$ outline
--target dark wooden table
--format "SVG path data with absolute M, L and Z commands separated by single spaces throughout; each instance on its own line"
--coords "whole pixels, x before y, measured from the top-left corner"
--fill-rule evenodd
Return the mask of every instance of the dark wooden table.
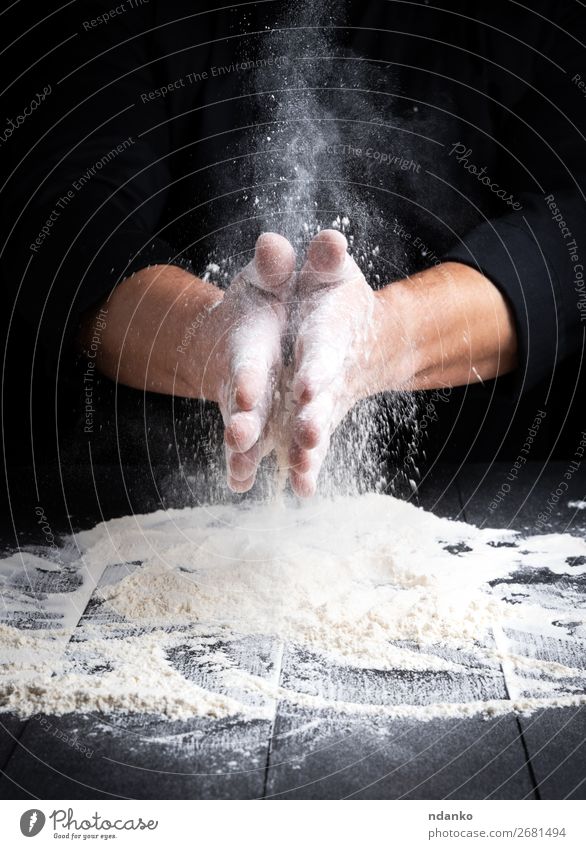
M 526 717 L 511 714 L 488 720 L 477 717 L 426 722 L 338 715 L 281 701 L 277 704 L 272 721 L 202 720 L 169 723 L 148 716 L 80 715 L 36 717 L 24 722 L 9 714 L 0 714 L 0 798 L 204 798 L 539 799 L 586 799 L 586 707 L 547 709 Z M 110 516 L 184 504 L 186 498 L 163 476 L 155 481 L 151 472 L 93 468 L 90 477 L 85 470 L 70 470 L 64 480 L 50 470 L 37 470 L 36 490 L 24 471 L 14 486 L 3 534 L 5 551 L 14 546 L 15 535 L 21 543 L 42 542 L 34 511 L 35 504 L 51 505 L 46 512 L 54 518 L 54 533 L 87 526 Z M 536 532 L 536 520 L 567 469 L 568 463 L 527 464 L 502 502 L 494 509 L 494 499 L 511 466 L 506 463 L 488 466 L 442 467 L 424 480 L 414 500 L 441 515 L 495 527 L 510 527 L 529 533 Z M 568 508 L 568 501 L 586 498 L 586 474 L 577 468 L 563 497 L 555 506 L 541 532 L 586 533 L 586 511 Z M 269 640 L 259 661 L 286 683 L 303 674 L 303 657 L 291 649 L 279 654 Z M 387 686 L 406 686 L 391 675 Z M 566 575 L 556 578 L 562 591 Z

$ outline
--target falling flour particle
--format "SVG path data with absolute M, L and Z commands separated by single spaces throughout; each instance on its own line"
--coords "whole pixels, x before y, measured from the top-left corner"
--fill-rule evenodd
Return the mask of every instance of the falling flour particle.
M 211 262 L 208 263 L 202 276 L 202 279 L 208 282 L 211 280 L 216 280 L 218 277 L 221 270 L 219 264 Z
M 72 577 L 90 576 L 83 585 L 91 607 L 79 624 L 66 628 L 68 593 L 27 595 L 0 628 L 5 664 L 0 677 L 0 707 L 24 716 L 41 711 L 58 714 L 75 711 L 146 712 L 173 719 L 193 717 L 271 716 L 279 698 L 312 707 L 363 714 L 419 719 L 501 713 L 585 702 L 586 671 L 582 662 L 586 619 L 570 594 L 566 602 L 547 582 L 534 586 L 524 578 L 546 563 L 551 575 L 563 575 L 572 561 L 572 575 L 585 573 L 586 542 L 569 535 L 538 536 L 518 543 L 514 532 L 483 529 L 441 518 L 391 497 L 374 494 L 286 506 L 274 505 L 203 507 L 118 518 L 76 535 L 73 542 L 82 555 L 71 568 Z M 278 674 L 283 647 L 298 660 L 284 681 Z M 0 579 L 7 588 L 14 575 L 14 558 L 0 562 Z M 544 639 L 567 647 L 557 658 L 538 649 Z M 31 583 L 44 563 L 37 558 L 28 569 Z M 30 627 L 49 611 L 52 617 L 40 627 Z M 26 613 L 27 630 L 15 626 Z

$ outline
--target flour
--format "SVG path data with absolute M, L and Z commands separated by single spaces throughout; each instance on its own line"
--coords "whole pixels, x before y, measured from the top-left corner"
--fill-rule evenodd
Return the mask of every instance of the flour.
M 585 510 L 586 508 L 586 501 L 584 500 L 579 500 L 575 501 L 569 501 L 568 503 L 568 507 L 574 509 L 581 510 Z
M 0 627 L 6 663 L 0 679 L 0 706 L 26 716 L 39 711 L 60 714 L 74 711 L 147 712 L 169 718 L 245 716 L 271 717 L 278 699 L 336 711 L 420 719 L 533 710 L 537 707 L 583 703 L 586 681 L 580 628 L 586 633 L 583 601 L 570 604 L 537 576 L 544 563 L 552 574 L 584 574 L 585 541 L 568 535 L 547 535 L 521 540 L 512 532 L 483 529 L 441 518 L 392 497 L 372 494 L 296 505 L 212 506 L 119 518 L 78 534 L 69 543 L 71 577 L 86 577 L 71 593 L 24 594 Z M 57 579 L 41 558 L 27 560 L 30 584 Z M 15 557 L 0 562 L 0 577 L 6 585 L 15 573 Z M 92 607 L 79 623 L 69 608 L 84 609 L 84 592 Z M 283 648 L 294 663 L 280 673 Z

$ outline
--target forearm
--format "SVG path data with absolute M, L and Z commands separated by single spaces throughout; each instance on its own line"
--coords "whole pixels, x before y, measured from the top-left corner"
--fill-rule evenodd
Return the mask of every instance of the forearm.
M 217 401 L 213 370 L 209 366 L 213 352 L 210 348 L 210 333 L 205 331 L 213 307 L 222 300 L 222 291 L 174 265 L 159 265 L 143 269 L 120 283 L 102 306 L 103 325 L 98 335 L 95 330 L 100 307 L 86 316 L 82 323 L 79 340 L 82 349 L 89 350 L 92 337 L 100 340 L 92 353 L 100 371 L 113 380 L 138 389 L 187 397 L 204 397 Z
M 517 365 L 517 340 L 512 312 L 506 300 L 494 285 L 477 271 L 461 263 L 444 263 L 417 275 L 394 283 L 377 293 L 374 346 L 375 352 L 371 369 L 374 391 L 402 388 L 416 390 L 462 385 L 491 379 L 509 372 Z

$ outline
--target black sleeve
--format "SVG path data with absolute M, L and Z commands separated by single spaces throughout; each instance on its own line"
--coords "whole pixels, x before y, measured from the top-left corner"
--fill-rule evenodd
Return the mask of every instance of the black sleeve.
M 17 311 L 38 331 L 38 342 L 52 369 L 76 330 L 81 312 L 102 300 L 121 279 L 138 269 L 154 263 L 180 263 L 172 246 L 156 236 L 170 181 L 168 166 L 169 144 L 164 97 L 153 100 L 145 110 L 141 97 L 157 88 L 156 61 L 150 49 L 156 3 L 141 4 L 105 20 L 102 16 L 112 10 L 112 3 L 86 2 L 67 6 L 67 15 L 53 21 L 54 38 L 73 37 L 38 67 L 35 91 L 44 96 L 33 115 L 14 133 L 18 146 L 14 169 L 2 198 L 3 220 L 9 223 L 10 234 L 2 257 L 2 276 L 13 293 Z M 30 93 L 31 74 L 22 90 Z
M 586 88 L 579 85 L 586 56 L 586 29 L 584 12 L 573 3 L 541 4 L 543 16 L 535 14 L 536 30 L 526 38 L 533 38 L 533 61 L 527 72 L 522 97 L 516 102 L 509 102 L 506 117 L 500 121 L 495 132 L 506 151 L 498 183 L 521 205 L 501 217 L 488 220 L 466 235 L 444 255 L 443 260 L 461 262 L 477 268 L 505 294 L 513 310 L 518 335 L 520 362 L 513 385 L 515 392 L 529 390 L 540 380 L 552 374 L 560 362 L 583 347 L 586 316 L 586 208 L 585 197 L 586 177 Z M 506 104 L 506 91 L 501 96 Z

